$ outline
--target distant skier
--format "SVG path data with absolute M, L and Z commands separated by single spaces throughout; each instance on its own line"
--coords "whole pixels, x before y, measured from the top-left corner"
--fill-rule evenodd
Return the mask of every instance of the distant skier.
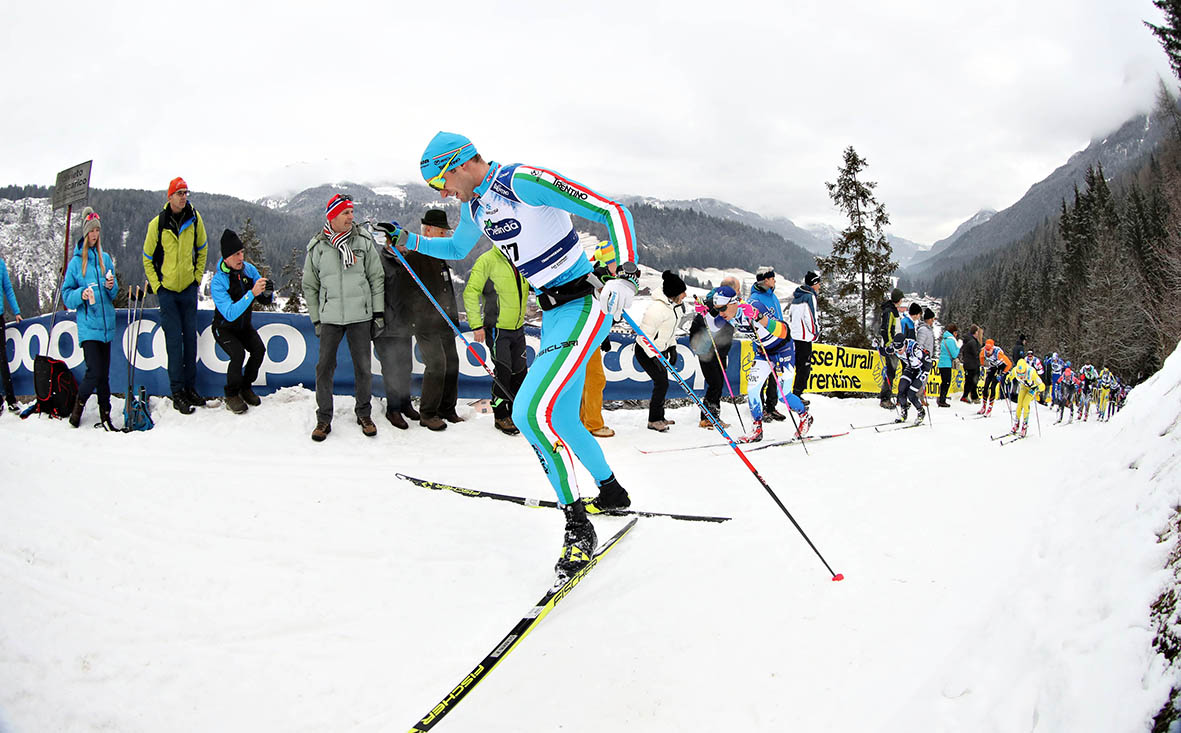
M 1071 367 L 1071 362 L 1065 360 L 1063 370 L 1057 383 L 1058 391 L 1055 399 L 1058 405 L 1058 419 L 1055 424 L 1060 423 L 1064 420 L 1064 414 L 1069 413 L 1070 420 L 1067 422 L 1073 422 L 1074 416 L 1074 403 L 1076 390 L 1075 375 Z
M 1014 423 L 1010 433 L 1017 434 L 1019 430 L 1021 436 L 1025 437 L 1028 426 L 1028 419 L 1032 408 L 1031 403 L 1041 392 L 1045 391 L 1045 383 L 1028 362 L 1029 358 L 1037 358 L 1028 356 L 1019 360 L 1007 376 L 1007 381 L 1014 383 L 1017 390 L 1017 406 Z
M 739 440 L 744 443 L 757 442 L 762 439 L 763 405 L 761 396 L 764 384 L 774 371 L 783 383 L 795 376 L 795 343 L 791 337 L 788 324 L 774 318 L 766 304 L 760 303 L 754 305 L 743 303 L 738 305 L 731 320 L 736 332 L 754 341 L 754 357 L 747 377 L 747 399 L 752 418 L 751 432 Z M 813 419 L 802 399 L 785 386 L 780 398 L 790 410 L 799 416 L 794 438 L 802 438 L 811 427 Z
M 906 422 L 909 404 L 914 404 L 917 415 L 914 425 L 918 425 L 924 422 L 926 415 L 922 397 L 924 393 L 932 362 L 931 354 L 913 339 L 906 338 L 901 332 L 895 336 L 890 349 L 899 359 L 903 367 L 898 388 L 898 404 L 900 415 L 896 422 Z
M 1003 380 L 997 377 L 1007 374 L 1014 364 L 1000 347 L 996 345 L 993 339 L 986 339 L 984 348 L 980 354 L 980 362 L 982 367 L 986 369 L 983 404 L 977 414 L 990 416 L 995 398 L 998 384 L 1003 388 Z
M 1081 417 L 1084 422 L 1088 421 L 1092 403 L 1097 400 L 1099 376 L 1098 370 L 1091 364 L 1087 362 L 1079 372 L 1083 380 L 1081 395 Z
M 1051 393 L 1051 400 L 1056 404 L 1059 398 L 1058 391 L 1058 384 L 1066 364 L 1057 352 L 1053 352 L 1051 356 L 1046 361 L 1050 375 Z

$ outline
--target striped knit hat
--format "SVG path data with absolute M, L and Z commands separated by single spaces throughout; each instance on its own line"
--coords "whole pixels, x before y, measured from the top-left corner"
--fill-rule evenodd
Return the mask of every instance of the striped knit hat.
M 336 194 L 326 203 L 325 221 L 323 232 L 340 252 L 344 268 L 352 266 L 355 262 L 355 256 L 348 242 L 352 233 L 351 229 L 338 233 L 333 231 L 331 227 L 331 221 L 345 211 L 353 209 L 353 202 L 351 196 L 344 194 Z

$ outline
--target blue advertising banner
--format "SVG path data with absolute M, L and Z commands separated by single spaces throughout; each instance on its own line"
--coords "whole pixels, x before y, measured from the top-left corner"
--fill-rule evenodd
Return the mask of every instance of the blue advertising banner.
M 254 388 L 263 395 L 284 387 L 301 386 L 314 391 L 319 342 L 306 315 L 264 312 L 254 312 L 253 322 L 268 350 Z M 12 373 L 16 394 L 33 395 L 33 358 L 47 350 L 50 356 L 64 360 L 80 381 L 85 372 L 73 312 L 59 312 L 50 334 L 52 316 L 46 315 L 7 324 L 4 353 Z M 135 348 L 136 382 L 155 395 L 169 395 L 165 339 L 157 309 L 148 309 L 128 328 L 128 310 L 119 310 L 111 356 L 110 381 L 113 392 L 122 393 L 126 390 L 128 358 Z M 602 354 L 607 383 L 603 396 L 605 400 L 646 399 L 651 395 L 651 380 L 634 359 L 635 341 L 633 336 L 613 333 L 609 336 L 611 352 Z M 198 339 L 197 390 L 207 396 L 223 394 L 228 358 L 214 340 L 212 332 L 212 310 L 197 311 Z M 459 397 L 469 399 L 489 397 L 492 380 L 457 337 L 455 345 L 460 356 Z M 705 389 L 704 378 L 685 336 L 678 345 L 678 372 L 699 393 Z M 342 341 L 334 383 L 335 394 L 353 394 L 353 369 L 348 350 Z M 731 348 L 729 376 L 731 384 L 738 386 L 741 363 L 739 341 Z M 527 359 L 531 363 L 539 345 L 539 329 L 526 327 Z M 424 363 L 415 345 L 413 363 L 413 392 L 418 395 Z M 373 394 L 384 397 L 380 362 L 373 354 Z M 473 344 L 489 366 L 492 360 L 483 344 Z M 674 398 L 681 396 L 674 385 L 667 396 Z M 466 324 L 460 324 L 467 338 L 471 336 Z

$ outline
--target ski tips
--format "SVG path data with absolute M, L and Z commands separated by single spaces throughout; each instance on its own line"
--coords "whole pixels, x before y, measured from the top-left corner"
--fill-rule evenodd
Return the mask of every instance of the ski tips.
M 844 580 L 844 575 L 841 573 L 837 573 L 830 579 L 835 582 Z

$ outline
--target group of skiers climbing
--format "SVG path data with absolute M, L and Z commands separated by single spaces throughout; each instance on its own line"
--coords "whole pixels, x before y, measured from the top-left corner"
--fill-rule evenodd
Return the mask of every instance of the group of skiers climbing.
M 926 416 L 923 394 L 933 361 L 937 358 L 941 378 L 938 407 L 950 407 L 947 397 L 955 361 L 962 362 L 965 374 L 963 402 L 980 405 L 977 415 L 990 416 L 998 393 L 1017 402 L 1011 434 L 1026 435 L 1033 401 L 1058 405 L 1058 423 L 1066 416 L 1086 420 L 1094 404 L 1097 419 L 1104 421 L 1121 408 L 1129 389 L 1108 368 L 1098 370 L 1089 363 L 1077 371 L 1056 352 L 1041 360 L 1026 344 L 1024 335 L 1019 337 L 1013 359 L 991 338 L 980 345 L 976 337 L 981 329 L 973 324 L 963 342 L 957 341 L 958 327 L 948 323 L 940 337 L 937 357 L 932 327 L 935 313 L 913 302 L 904 315 L 901 307 L 902 291 L 896 287 L 881 307 L 879 319 L 880 351 L 885 359 L 880 400 L 882 408 L 900 410 L 899 422 L 905 422 L 910 404 L 916 408 L 918 425 Z M 893 402 L 895 373 L 900 364 L 903 372 L 897 382 L 898 405 Z M 976 394 L 981 371 L 983 376 L 982 397 Z

